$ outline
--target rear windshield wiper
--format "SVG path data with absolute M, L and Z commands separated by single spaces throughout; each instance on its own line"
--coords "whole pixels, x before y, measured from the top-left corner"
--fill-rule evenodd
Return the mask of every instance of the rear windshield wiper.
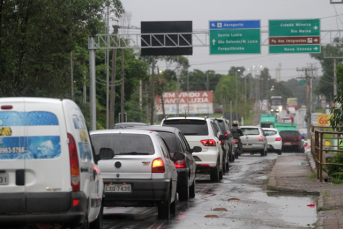
M 121 152 L 117 155 L 149 155 L 149 153 L 145 152 L 138 152 L 132 151 L 134 152 Z

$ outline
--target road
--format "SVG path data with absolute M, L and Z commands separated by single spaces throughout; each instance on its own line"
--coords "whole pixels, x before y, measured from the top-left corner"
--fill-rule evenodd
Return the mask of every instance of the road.
M 170 228 L 177 229 L 185 228 L 189 229 L 194 228 L 238 228 L 242 229 L 261 228 L 265 229 L 272 228 L 311 228 L 312 224 L 316 222 L 316 210 L 306 206 L 309 202 L 315 202 L 315 197 L 307 196 L 295 196 L 291 195 L 285 196 L 275 192 L 269 192 L 266 188 L 266 184 L 269 173 L 277 156 L 275 153 L 268 153 L 267 157 L 261 157 L 257 155 L 244 154 L 230 164 L 230 171 L 220 182 L 214 183 L 210 182 L 209 175 L 201 174 L 197 175 L 196 197 L 186 202 L 177 202 L 177 214 L 169 220 L 159 220 L 157 216 L 157 208 L 105 208 L 104 213 L 104 229 L 126 228 L 135 229 L 141 228 L 162 229 Z M 283 153 L 282 156 L 294 155 L 296 153 Z M 237 200 L 230 200 L 230 198 L 237 198 Z

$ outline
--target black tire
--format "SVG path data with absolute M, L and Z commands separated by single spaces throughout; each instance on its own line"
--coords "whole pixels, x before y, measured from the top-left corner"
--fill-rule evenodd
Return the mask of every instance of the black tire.
M 238 159 L 239 153 L 238 154 L 238 149 L 236 149 L 235 152 L 235 159 Z
M 225 164 L 227 173 L 229 173 L 229 162 L 228 162 Z
M 92 229 L 102 229 L 103 227 L 103 206 L 101 206 L 100 211 L 98 215 L 98 218 L 94 221 L 90 223 L 89 228 Z
M 225 156 L 223 155 L 222 169 L 222 173 L 225 174 L 226 173 L 225 160 Z
M 266 155 L 265 154 L 264 149 L 263 148 L 261 151 L 260 149 L 260 155 L 261 157 Z
M 189 181 L 187 177 L 187 181 L 184 185 L 184 187 L 180 187 L 179 192 L 179 200 L 182 201 L 188 201 L 189 197 L 189 193 L 188 182 Z
M 222 169 L 219 173 L 219 180 L 222 180 L 223 178 L 223 171 Z
M 265 156 L 269 155 L 268 154 L 268 150 L 265 151 Z
M 88 214 L 86 214 L 83 224 L 81 227 L 81 229 L 89 229 L 90 228 L 89 225 L 90 227 L 88 219 Z
M 279 155 L 281 155 L 282 151 L 280 150 L 278 150 L 277 153 Z
M 170 204 L 170 214 L 175 216 L 176 214 L 176 205 L 177 197 L 177 193 L 175 193 L 174 201 Z
M 195 177 L 192 184 L 189 188 L 189 198 L 194 198 L 195 196 L 195 190 L 196 182 Z
M 219 181 L 219 167 L 218 162 L 216 166 L 217 167 L 211 168 L 210 176 L 210 180 L 213 182 L 215 182 Z
M 159 202 L 158 207 L 158 218 L 161 219 L 169 219 L 170 217 L 170 209 L 171 211 L 170 204 L 171 199 L 170 197 L 171 193 L 169 193 L 168 196 L 167 200 L 161 201 Z

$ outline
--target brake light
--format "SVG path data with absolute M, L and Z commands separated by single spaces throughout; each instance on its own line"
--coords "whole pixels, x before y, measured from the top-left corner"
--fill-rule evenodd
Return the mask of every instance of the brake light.
M 238 144 L 238 140 L 236 139 L 234 139 L 234 144 Z
M 219 141 L 221 146 L 222 144 L 223 146 L 223 141 L 222 140 Z
M 205 167 L 210 167 L 210 165 L 208 164 L 200 164 L 200 166 Z
M 205 146 L 216 146 L 216 144 L 215 140 L 211 139 L 206 139 L 208 140 L 201 140 L 200 142 Z
M 72 190 L 75 191 L 80 191 L 80 174 L 79 163 L 76 145 L 75 141 L 72 135 L 68 133 L 67 136 L 69 140 L 69 151 L 70 163 L 71 181 Z
M 282 124 L 284 122 L 283 118 L 282 120 Z
M 13 106 L 11 105 L 3 105 L 2 104 L 1 109 L 8 110 L 13 108 Z
M 165 173 L 165 169 L 163 160 L 160 158 L 156 158 L 158 159 L 154 159 L 152 163 L 152 173 Z
M 263 141 L 263 137 L 261 136 L 259 136 L 259 141 Z
M 226 137 L 230 134 L 226 131 L 224 132 L 226 133 L 224 133 Z
M 301 136 L 297 136 L 298 140 L 302 139 L 301 138 Z
M 276 137 L 275 141 L 281 141 L 281 137 Z
M 185 159 L 181 160 L 177 160 L 175 163 L 175 168 L 185 168 L 186 166 Z
M 73 203 L 72 204 L 73 206 L 77 206 L 79 203 L 79 199 L 73 199 Z

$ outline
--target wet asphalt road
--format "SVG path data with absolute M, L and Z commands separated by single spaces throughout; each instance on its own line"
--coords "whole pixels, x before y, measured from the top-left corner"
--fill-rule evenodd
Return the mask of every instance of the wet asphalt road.
M 128 228 L 133 229 L 143 228 L 160 229 L 172 228 L 179 229 L 185 228 L 189 229 L 194 228 L 238 228 L 242 229 L 261 228 L 265 229 L 272 228 L 312 228 L 312 224 L 316 222 L 316 214 L 315 210 L 306 206 L 309 202 L 315 202 L 315 197 L 308 196 L 306 197 L 302 196 L 284 195 L 267 191 L 266 186 L 268 175 L 278 154 L 271 153 L 264 157 L 260 157 L 259 154 L 252 155 L 248 154 L 243 155 L 230 164 L 230 172 L 224 175 L 224 179 L 216 183 L 210 181 L 209 175 L 201 174 L 197 174 L 196 197 L 186 202 L 178 202 L 176 216 L 172 216 L 170 220 L 159 220 L 157 214 L 157 207 L 149 208 L 122 208 L 118 207 L 112 208 L 105 208 L 104 213 L 104 229 Z M 293 155 L 296 153 L 282 153 L 282 156 Z M 237 198 L 240 200 L 228 200 L 231 198 Z

